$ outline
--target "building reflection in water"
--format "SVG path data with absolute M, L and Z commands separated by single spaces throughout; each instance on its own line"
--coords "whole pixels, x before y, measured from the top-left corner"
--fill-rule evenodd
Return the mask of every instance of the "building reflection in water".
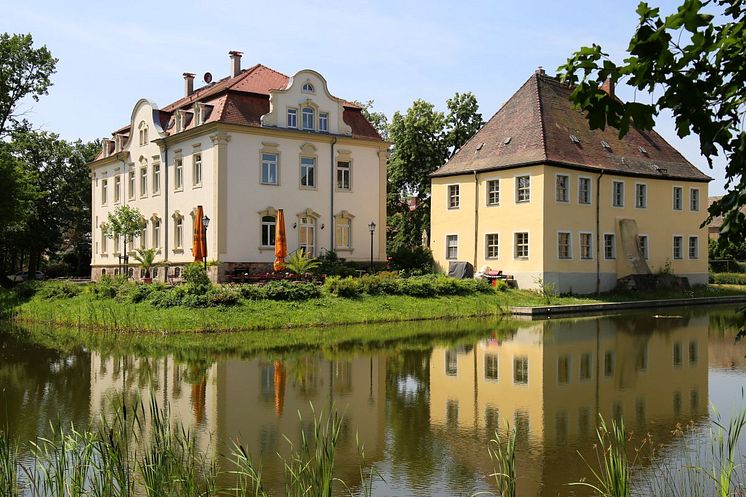
M 628 430 L 643 433 L 652 432 L 657 442 L 669 440 L 675 424 L 701 420 L 707 418 L 708 380 L 707 350 L 708 317 L 628 320 L 623 317 L 616 318 L 567 320 L 537 322 L 520 328 L 508 339 L 489 338 L 471 347 L 434 349 L 430 363 L 430 417 L 433 427 L 447 437 L 470 431 L 478 439 L 489 440 L 497 427 L 507 421 L 516 428 L 518 446 L 530 449 L 519 450 L 517 465 L 519 495 L 541 495 L 544 488 L 552 495 L 570 490 L 562 486 L 587 472 L 574 451 L 593 446 L 598 413 L 606 419 L 624 419 Z M 454 443 L 452 447 L 465 449 L 458 456 L 468 466 L 489 472 L 484 452 L 473 453 L 465 444 Z

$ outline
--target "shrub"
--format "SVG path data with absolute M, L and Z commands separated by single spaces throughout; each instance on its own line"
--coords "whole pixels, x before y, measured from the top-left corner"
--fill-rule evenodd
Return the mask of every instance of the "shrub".
M 314 283 L 301 282 L 273 281 L 263 287 L 264 298 L 272 300 L 299 301 L 317 298 L 321 295 L 320 289 Z
M 70 275 L 70 268 L 67 263 L 62 262 L 58 262 L 47 265 L 44 271 L 47 278 L 56 278 L 65 277 Z
M 370 295 L 397 295 L 402 293 L 402 280 L 399 278 L 398 273 L 391 273 L 389 272 L 382 276 L 383 273 L 379 273 L 375 275 L 367 275 L 362 277 L 358 280 L 362 288 L 362 291 Z
M 121 286 L 118 291 L 115 300 L 126 303 L 139 303 L 147 300 L 155 293 L 165 291 L 166 287 L 162 283 L 145 284 L 133 282 L 128 282 L 130 283 Z
M 68 282 L 56 282 L 52 283 L 50 282 L 42 286 L 36 294 L 41 297 L 48 300 L 65 299 L 72 298 L 82 293 L 82 288 L 78 285 Z
M 27 300 L 32 298 L 37 292 L 39 288 L 39 284 L 34 281 L 28 281 L 17 285 L 13 290 L 18 300 Z
M 231 287 L 221 286 L 217 286 L 210 289 L 207 293 L 207 302 L 210 307 L 223 306 L 230 306 L 238 304 L 240 299 L 240 295 L 238 291 Z
M 495 291 L 507 291 L 508 289 L 508 283 L 504 280 L 497 280 L 495 283 L 495 288 L 494 286 Z
M 181 287 L 171 288 L 172 289 L 164 288 L 151 292 L 149 299 L 152 306 L 158 308 L 167 308 L 180 306 L 186 294 L 185 290 Z
M 411 278 L 402 279 L 402 294 L 415 297 L 433 297 L 437 295 L 434 283 L 432 279 L 424 277 L 415 277 Z
M 362 279 L 355 279 L 351 277 L 342 278 L 337 276 L 334 276 L 326 279 L 325 286 L 326 290 L 331 294 L 339 297 L 352 298 L 360 296 L 364 291 Z
M 251 284 L 241 285 L 239 288 L 239 292 L 242 298 L 249 300 L 260 300 L 266 298 L 266 294 L 265 287 L 263 286 Z
M 193 263 L 185 266 L 185 267 L 182 273 L 182 277 L 187 284 L 198 290 L 196 291 L 203 293 L 212 285 L 206 271 L 202 265 L 198 263 Z
M 434 264 L 432 253 L 428 247 L 417 246 L 412 248 L 408 247 L 402 247 L 390 254 L 390 260 L 392 268 L 398 270 L 412 271 L 415 270 L 424 274 L 432 272 Z
M 185 293 L 181 300 L 181 305 L 185 307 L 192 308 L 205 308 L 209 306 L 208 296 L 205 294 L 197 294 Z
M 746 274 L 740 273 L 710 273 L 709 278 L 710 283 L 725 284 L 746 285 Z
M 337 253 L 333 251 L 326 251 L 316 259 L 319 264 L 314 270 L 314 273 L 330 276 L 340 276 L 344 277 L 349 276 L 354 276 L 356 272 L 354 267 L 345 262 L 345 259 L 339 258 Z
M 98 298 L 107 298 L 112 299 L 116 297 L 121 286 L 126 284 L 128 280 L 123 276 L 115 276 L 103 275 L 95 284 L 91 285 L 90 289 L 94 296 Z

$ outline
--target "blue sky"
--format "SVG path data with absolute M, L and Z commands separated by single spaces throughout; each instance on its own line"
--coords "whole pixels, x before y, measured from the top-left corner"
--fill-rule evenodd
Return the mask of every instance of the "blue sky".
M 375 100 L 374 108 L 390 116 L 397 110 L 405 110 L 416 98 L 424 98 L 443 110 L 446 100 L 456 92 L 472 91 L 477 97 L 485 120 L 541 65 L 551 74 L 578 47 L 597 42 L 615 59 L 620 61 L 636 24 L 635 1 L 519 1 L 509 0 L 448 2 L 430 1 L 300 1 L 266 2 L 224 0 L 219 2 L 173 1 L 128 2 L 34 1 L 24 2 L 1 0 L 0 32 L 31 32 L 37 44 L 45 44 L 60 61 L 49 96 L 26 107 L 30 120 L 43 129 L 56 132 L 68 139 L 105 137 L 128 121 L 133 105 L 144 96 L 163 106 L 183 95 L 182 72 L 194 72 L 200 77 L 208 70 L 218 79 L 227 75 L 229 68 L 228 50 L 244 51 L 243 67 L 259 62 L 291 76 L 302 68 L 316 69 L 327 78 L 332 93 L 349 100 Z M 661 115 L 656 129 L 692 162 L 715 179 L 710 185 L 710 194 L 721 194 L 724 185 L 722 163 L 711 171 L 698 152 L 697 138 L 680 139 L 676 136 L 670 116 Z M 680 1 L 648 1 L 671 13 Z M 623 86 L 617 93 L 629 101 L 635 96 Z

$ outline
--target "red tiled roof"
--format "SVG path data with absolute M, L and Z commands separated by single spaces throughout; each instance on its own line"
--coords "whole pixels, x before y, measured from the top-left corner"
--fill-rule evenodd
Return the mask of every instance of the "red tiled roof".
M 711 179 L 694 166 L 654 131 L 644 132 L 632 128 L 624 138 L 619 139 L 617 130 L 608 127 L 604 130 L 591 130 L 583 112 L 575 109 L 570 100 L 571 88 L 552 77 L 537 73 L 533 75 L 463 147 L 444 165 L 435 172 L 432 176 L 446 176 L 471 172 L 507 168 L 531 164 L 546 163 L 599 170 L 622 175 L 662 177 L 706 181 Z M 666 174 L 661 174 L 660 169 L 668 170 Z

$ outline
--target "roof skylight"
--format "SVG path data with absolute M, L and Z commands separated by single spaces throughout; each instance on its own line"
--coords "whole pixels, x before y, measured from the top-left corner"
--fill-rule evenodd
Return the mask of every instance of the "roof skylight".
M 610 151 L 611 149 L 611 147 L 609 143 L 603 140 L 601 142 L 602 147 L 605 149 Z
M 580 141 L 576 135 L 572 134 L 570 136 L 569 134 L 570 141 L 575 144 L 578 145 L 580 144 Z

